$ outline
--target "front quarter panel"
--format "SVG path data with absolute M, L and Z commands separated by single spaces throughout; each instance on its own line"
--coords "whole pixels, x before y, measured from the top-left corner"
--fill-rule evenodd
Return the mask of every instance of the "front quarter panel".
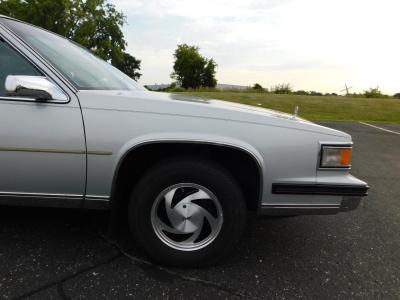
M 225 145 L 242 149 L 251 154 L 257 161 L 262 172 L 262 196 L 260 200 L 261 206 L 290 205 L 302 203 L 325 204 L 336 204 L 341 200 L 337 197 L 329 196 L 325 197 L 298 195 L 276 195 L 271 192 L 272 183 L 318 183 L 317 165 L 320 146 L 319 142 L 327 139 L 327 135 L 316 131 L 286 126 L 290 121 L 286 121 L 270 119 L 266 123 L 256 122 L 249 120 L 234 120 L 220 114 L 222 110 L 210 111 L 209 107 L 206 113 L 202 113 L 204 106 L 197 104 L 192 104 L 187 106 L 170 101 L 155 101 L 132 97 L 122 97 L 116 98 L 106 93 L 79 92 L 85 124 L 88 152 L 88 163 L 87 198 L 96 197 L 109 198 L 111 194 L 113 179 L 119 163 L 126 153 L 132 149 L 145 143 L 150 143 L 170 141 L 185 142 L 199 142 Z M 328 136 L 331 142 L 351 142 L 350 136 L 332 134 Z

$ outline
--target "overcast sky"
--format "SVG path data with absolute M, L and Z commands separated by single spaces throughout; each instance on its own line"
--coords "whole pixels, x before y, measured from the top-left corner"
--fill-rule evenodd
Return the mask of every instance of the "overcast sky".
M 400 0 L 240 0 L 111 0 L 126 16 L 128 23 L 123 29 L 128 45 L 128 51 L 136 57 L 142 60 L 142 84 L 169 83 L 172 70 L 173 54 L 177 44 L 186 43 L 199 46 L 202 54 L 218 63 L 217 76 L 218 82 L 228 84 L 251 85 L 257 82 L 265 87 L 284 82 L 291 83 L 295 89 L 316 90 L 327 92 L 339 92 L 346 83 L 357 91 L 378 86 L 386 93 L 400 92 L 400 53 L 399 22 Z

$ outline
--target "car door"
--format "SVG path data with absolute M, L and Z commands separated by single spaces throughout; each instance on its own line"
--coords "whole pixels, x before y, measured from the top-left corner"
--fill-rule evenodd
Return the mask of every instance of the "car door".
M 83 122 L 79 102 L 72 92 L 62 87 L 63 91 L 69 100 L 39 102 L 27 97 L 11 97 L 6 94 L 5 83 L 7 76 L 12 75 L 44 76 L 62 89 L 56 78 L 52 78 L 49 69 L 43 68 L 37 62 L 37 58 L 30 56 L 30 52 L 22 48 L 17 39 L 13 40 L 8 33 L 0 28 L 0 204 L 60 206 L 78 206 L 82 202 L 85 190 L 86 172 L 86 152 Z

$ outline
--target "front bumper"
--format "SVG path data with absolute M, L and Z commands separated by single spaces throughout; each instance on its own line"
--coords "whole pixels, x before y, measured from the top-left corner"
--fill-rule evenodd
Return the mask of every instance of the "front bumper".
M 367 184 L 354 185 L 322 184 L 301 184 L 277 183 L 272 185 L 272 194 L 287 195 L 294 196 L 298 195 L 304 197 L 305 195 L 309 195 L 314 198 L 310 203 L 303 202 L 298 204 L 294 203 L 288 204 L 267 204 L 261 205 L 259 212 L 260 215 L 296 215 L 335 214 L 340 212 L 353 210 L 357 208 L 362 197 L 367 196 L 369 187 Z M 315 197 L 316 198 L 333 197 L 338 198 L 341 200 L 334 204 L 324 203 L 315 204 Z

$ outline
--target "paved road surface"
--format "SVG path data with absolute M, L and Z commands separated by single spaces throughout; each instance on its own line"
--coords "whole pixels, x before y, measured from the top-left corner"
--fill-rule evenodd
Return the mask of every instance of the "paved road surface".
M 0 299 L 23 298 L 35 299 L 120 298 L 131 297 L 156 299 L 161 298 L 264 298 L 293 299 L 297 298 L 316 299 L 400 299 L 400 136 L 356 123 L 330 123 L 325 124 L 352 134 L 355 142 L 353 165 L 353 174 L 367 181 L 371 187 L 370 194 L 356 211 L 332 216 L 307 216 L 284 219 L 259 219 L 249 218 L 246 234 L 232 256 L 218 266 L 201 270 L 183 270 L 164 269 L 142 261 L 141 255 L 132 250 L 132 243 L 124 234 L 117 246 L 110 242 L 101 235 L 106 218 L 106 213 L 65 210 L 0 207 Z M 400 125 L 380 126 L 400 132 Z

